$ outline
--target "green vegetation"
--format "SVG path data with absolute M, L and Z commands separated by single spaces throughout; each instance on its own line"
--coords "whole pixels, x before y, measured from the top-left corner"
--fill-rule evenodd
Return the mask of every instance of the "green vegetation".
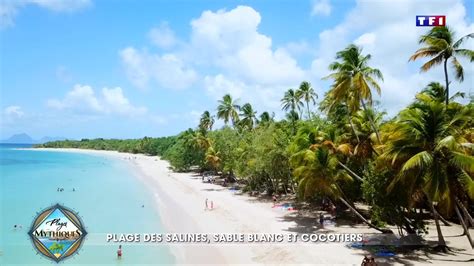
M 64 249 L 64 244 L 61 244 L 56 242 L 52 244 L 49 248 L 50 251 L 54 254 L 60 254 Z
M 463 71 L 455 55 L 466 57 L 474 62 L 474 51 L 459 48 L 463 39 L 474 37 L 472 33 L 453 43 L 453 34 L 449 29 L 436 27 L 420 38 L 420 43 L 428 46 L 418 50 L 409 60 L 428 56 L 433 58 L 421 67 L 425 71 L 444 61 L 446 87 L 434 81 L 421 90 L 412 103 L 390 119 L 384 118 L 385 113 L 377 109 L 372 98 L 373 93 L 381 94 L 383 78 L 381 71 L 370 66 L 371 54 L 363 54 L 363 49 L 352 44 L 336 54 L 336 61 L 329 66 L 331 74 L 325 78 L 333 83 L 318 106 L 316 104 L 317 95 L 309 82 L 303 81 L 296 90 L 290 89 L 284 93 L 281 102 L 282 110 L 286 112 L 285 118 L 278 121 L 268 112 L 259 113 L 248 103 L 241 105 L 227 93 L 218 103 L 216 116 L 205 110 L 196 129 L 189 129 L 176 136 L 135 140 L 107 140 L 103 139 L 51 142 L 40 146 L 112 150 L 161 156 L 169 161 L 176 171 L 212 171 L 231 182 L 240 182 L 246 191 L 256 191 L 269 194 L 296 194 L 300 200 L 314 201 L 329 200 L 340 208 L 347 209 L 369 226 L 385 233 L 392 232 L 384 226 L 396 225 L 400 234 L 421 234 L 425 232 L 426 212 L 434 218 L 438 233 L 438 249 L 447 250 L 439 221 L 461 223 L 473 247 L 467 227 L 474 225 L 471 215 L 474 197 L 474 121 L 474 102 L 463 104 L 455 100 L 465 97 L 461 92 L 449 97 L 446 63 L 450 58 L 459 81 L 463 81 Z M 353 202 L 361 202 L 370 206 L 370 213 L 362 214 Z M 215 118 L 223 120 L 225 126 L 220 129 L 213 129 Z
M 112 150 L 131 153 L 141 153 L 151 155 L 155 155 L 164 156 L 167 151 L 178 141 L 179 137 L 174 135 L 173 137 L 167 137 L 155 138 L 145 137 L 142 139 L 131 139 L 127 140 L 113 139 L 104 139 L 100 138 L 96 139 L 83 139 L 79 141 L 73 140 L 56 141 L 50 142 L 44 144 L 36 145 L 36 147 L 53 148 L 76 148 L 100 150 Z

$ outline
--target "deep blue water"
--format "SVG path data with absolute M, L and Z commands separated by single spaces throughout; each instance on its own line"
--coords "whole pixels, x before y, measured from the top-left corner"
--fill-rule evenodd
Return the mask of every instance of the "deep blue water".
M 59 203 L 79 213 L 86 227 L 88 234 L 79 253 L 60 263 L 71 265 L 98 265 L 109 264 L 113 265 L 174 264 L 174 258 L 166 246 L 123 244 L 123 257 L 120 261 L 115 256 L 119 244 L 106 242 L 106 233 L 164 233 L 158 212 L 153 206 L 153 197 L 143 184 L 134 176 L 128 165 L 118 159 L 99 156 L 74 153 L 15 149 L 29 147 L 29 145 L 0 144 L 0 265 L 33 265 L 56 264 L 37 254 L 27 233 L 37 213 L 50 206 Z M 14 229 L 14 224 L 21 225 L 22 229 Z M 64 192 L 57 192 L 58 188 L 63 188 Z

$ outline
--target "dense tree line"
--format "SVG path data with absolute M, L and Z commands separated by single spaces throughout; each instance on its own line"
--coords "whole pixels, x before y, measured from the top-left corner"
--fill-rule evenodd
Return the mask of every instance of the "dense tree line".
M 199 125 L 172 137 L 131 140 L 106 140 L 102 139 L 52 142 L 42 145 L 46 147 L 64 147 L 114 150 L 163 156 L 178 171 L 211 171 L 232 182 L 237 181 L 245 185 L 245 190 L 280 194 L 295 193 L 302 200 L 327 199 L 348 209 L 370 226 L 384 233 L 391 231 L 383 228 L 386 224 L 397 225 L 401 234 L 422 234 L 425 230 L 425 217 L 421 209 L 431 213 L 438 230 L 439 248 L 445 251 L 446 245 L 439 222 L 456 222 L 462 224 L 469 241 L 473 244 L 467 228 L 473 226 L 474 174 L 474 121 L 474 103 L 472 97 L 468 104 L 457 102 L 464 94 L 458 92 L 450 96 L 447 63 L 451 62 L 457 80 L 462 81 L 464 77 L 463 68 L 456 57 L 466 57 L 470 62 L 474 61 L 474 52 L 460 47 L 463 41 L 474 36 L 470 34 L 454 42 L 454 34 L 448 27 L 435 27 L 419 39 L 422 46 L 410 59 L 430 58 L 420 69 L 426 71 L 439 64 L 444 64 L 444 85 L 433 82 L 420 89 L 412 103 L 390 119 L 376 107 L 372 95 L 382 93 L 383 73 L 370 65 L 371 55 L 363 53 L 360 47 L 351 45 L 336 54 L 335 60 L 329 67 L 330 73 L 326 78 L 333 83 L 317 107 L 317 95 L 309 82 L 303 81 L 297 88 L 286 91 L 281 100 L 282 110 L 286 112 L 285 118 L 277 121 L 273 114 L 266 112 L 258 113 L 250 103 L 241 104 L 228 93 L 218 103 L 215 116 L 209 111 L 203 112 Z M 355 200 L 370 205 L 370 218 L 363 215 L 354 205 Z M 221 119 L 226 125 L 219 129 L 213 129 L 215 119 Z
M 163 137 L 157 138 L 145 137 L 142 139 L 105 139 L 101 138 L 93 139 L 69 140 L 48 142 L 43 144 L 36 145 L 35 147 L 44 148 L 75 148 L 101 150 L 111 150 L 136 154 L 139 153 L 150 155 L 164 156 L 169 149 L 177 142 L 177 136 L 172 136 L 170 137 Z

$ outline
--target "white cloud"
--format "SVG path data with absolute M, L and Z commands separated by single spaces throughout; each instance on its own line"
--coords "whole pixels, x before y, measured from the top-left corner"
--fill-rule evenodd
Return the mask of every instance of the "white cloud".
M 39 6 L 53 11 L 60 12 L 69 12 L 85 8 L 91 5 L 92 4 L 91 0 L 26 0 L 25 2 L 38 5 Z
M 82 85 L 76 84 L 72 90 L 68 92 L 63 100 L 51 99 L 47 101 L 47 105 L 50 107 L 61 110 L 66 109 L 74 109 L 81 112 L 101 112 L 105 110 L 103 108 L 96 97 L 92 87 L 86 85 Z
M 123 90 L 119 87 L 111 89 L 105 88 L 102 89 L 102 93 L 104 100 L 104 104 L 108 112 L 129 115 L 138 115 L 146 113 L 147 109 L 144 107 L 136 107 L 130 104 L 129 100 L 123 95 Z
M 332 8 L 330 3 L 329 0 L 314 0 L 313 3 L 311 13 L 312 16 L 321 15 L 325 16 L 329 16 L 331 13 Z
M 92 4 L 91 0 L 2 0 L 0 3 L 0 28 L 4 28 L 9 27 L 14 25 L 14 19 L 18 14 L 20 9 L 28 5 L 34 5 L 56 12 L 71 12 L 85 8 Z
M 209 11 L 203 12 L 200 17 L 191 22 L 192 30 L 191 43 L 192 51 L 200 51 L 194 55 L 194 60 L 205 65 L 210 65 L 219 69 L 226 75 L 241 79 L 246 82 L 269 84 L 279 84 L 283 83 L 290 84 L 296 80 L 300 80 L 304 75 L 304 71 L 299 67 L 297 61 L 283 48 L 278 49 L 273 48 L 271 38 L 258 32 L 258 27 L 261 20 L 260 14 L 252 8 L 247 6 L 239 6 L 229 11 L 223 10 L 219 10 L 215 12 Z
M 150 54 L 145 50 L 139 51 L 132 47 L 128 47 L 120 51 L 120 55 L 128 77 L 134 85 L 140 88 L 147 88 L 151 81 L 155 82 L 160 86 L 164 88 L 180 89 L 189 87 L 197 80 L 197 73 L 190 67 L 186 66 L 182 59 L 175 54 L 169 53 L 161 55 L 157 54 Z
M 4 113 L 9 116 L 18 117 L 22 117 L 24 114 L 20 106 L 9 106 L 5 108 Z
M 0 110 L 0 133 L 2 133 L 4 129 L 8 126 L 22 123 L 25 119 L 27 116 L 21 107 L 17 105 L 6 106 L 3 110 Z
M 226 78 L 221 74 L 214 76 L 206 76 L 204 79 L 205 88 L 206 88 L 209 95 L 215 99 L 221 99 L 223 95 L 227 94 L 231 94 L 233 97 L 238 98 L 242 96 L 243 92 L 246 88 L 245 84 L 239 81 L 231 81 Z
M 376 39 L 376 35 L 373 33 L 365 33 L 355 40 L 354 43 L 359 46 L 364 46 L 364 47 L 368 46 L 372 46 L 374 43 Z
M 145 114 L 148 110 L 144 107 L 136 107 L 130 104 L 129 100 L 124 96 L 121 88 L 117 87 L 112 89 L 104 88 L 102 90 L 101 97 L 96 96 L 94 91 L 91 86 L 76 84 L 72 90 L 68 92 L 62 100 L 56 99 L 50 99 L 46 102 L 48 107 L 59 110 L 69 110 L 75 113 L 82 114 L 109 114 L 132 115 L 138 115 Z
M 283 94 L 284 90 L 291 86 L 296 86 L 304 79 L 307 74 L 298 64 L 297 60 L 292 56 L 308 52 L 307 44 L 303 42 L 293 43 L 280 47 L 274 47 L 270 37 L 259 32 L 258 28 L 261 21 L 261 16 L 256 10 L 247 6 L 239 6 L 230 10 L 204 11 L 198 18 L 191 20 L 191 34 L 187 43 L 182 42 L 166 54 L 151 53 L 144 49 L 139 49 L 132 47 L 125 48 L 120 53 L 129 80 L 137 87 L 144 88 L 154 83 L 164 88 L 187 88 L 195 85 L 204 87 L 209 95 L 215 99 L 219 99 L 226 93 L 231 93 L 235 99 L 241 97 L 246 101 L 259 104 L 265 107 L 274 105 L 274 101 L 269 101 L 267 96 L 271 94 Z
M 177 42 L 177 41 L 176 37 L 174 33 L 166 22 L 162 22 L 159 27 L 157 27 L 153 28 L 149 31 L 148 36 L 152 43 L 156 45 L 161 48 L 165 48 L 164 49 L 173 47 Z
M 14 25 L 14 18 L 18 13 L 18 8 L 13 4 L 8 4 L 8 2 L 2 2 L 4 1 L 0 2 L 0 29 L 3 28 L 9 27 Z
M 13 106 L 9 106 L 4 109 L 4 113 L 7 117 L 12 118 L 20 118 L 24 116 L 24 112 L 23 112 L 21 107 L 19 106 L 15 106 L 11 105 Z
M 216 100 L 221 100 L 224 94 L 229 94 L 241 104 L 249 102 L 262 111 L 269 108 L 273 110 L 279 109 L 281 96 L 289 87 L 281 85 L 277 86 L 274 85 L 270 86 L 258 84 L 251 84 L 245 83 L 239 80 L 232 80 L 221 74 L 214 76 L 206 76 L 204 84 L 208 94 L 210 96 Z

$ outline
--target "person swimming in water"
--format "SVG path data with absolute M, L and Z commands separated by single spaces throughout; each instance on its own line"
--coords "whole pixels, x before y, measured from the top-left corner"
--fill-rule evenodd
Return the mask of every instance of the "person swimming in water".
M 120 259 L 121 259 L 122 255 L 122 247 L 120 244 L 119 247 L 117 251 L 117 258 Z

